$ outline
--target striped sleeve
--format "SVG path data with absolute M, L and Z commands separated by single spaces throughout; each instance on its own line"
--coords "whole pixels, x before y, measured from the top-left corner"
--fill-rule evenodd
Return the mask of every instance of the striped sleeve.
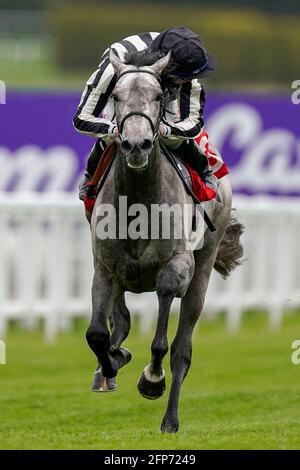
M 73 122 L 75 129 L 81 133 L 87 134 L 94 137 L 102 137 L 108 135 L 113 135 L 114 127 L 115 127 L 111 121 L 98 117 L 106 105 L 114 87 L 116 82 L 113 66 L 109 62 L 108 56 L 101 63 L 98 69 L 95 71 L 87 82 L 74 118 Z
M 203 86 L 196 80 L 192 80 L 191 82 L 187 82 L 182 85 L 178 96 L 179 118 L 178 122 L 172 123 L 168 122 L 167 124 L 170 128 L 170 136 L 175 136 L 180 139 L 193 139 L 199 136 L 204 125 L 203 116 L 205 100 L 205 94 Z
M 73 120 L 73 125 L 78 132 L 89 135 L 93 137 L 102 138 L 106 136 L 113 135 L 116 125 L 110 121 L 99 116 L 105 107 L 114 88 L 116 82 L 116 78 L 113 67 L 109 61 L 108 55 L 109 49 L 102 54 L 102 60 L 98 68 L 91 76 L 87 82 L 81 98 L 80 102 Z M 141 51 L 147 49 L 154 39 L 159 33 L 152 32 L 148 33 L 142 33 L 126 38 L 119 42 L 112 44 L 111 48 L 119 57 L 122 61 L 127 52 L 136 51 Z

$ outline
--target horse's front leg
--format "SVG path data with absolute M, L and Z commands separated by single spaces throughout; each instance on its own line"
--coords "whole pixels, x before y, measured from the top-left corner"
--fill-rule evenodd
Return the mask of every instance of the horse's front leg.
M 130 313 L 126 305 L 125 300 L 124 292 L 120 290 L 120 294 L 115 298 L 113 303 L 112 310 L 110 318 L 110 325 L 112 333 L 110 340 L 110 354 L 113 358 L 118 361 L 119 368 L 124 366 L 129 363 L 132 357 L 130 352 L 127 348 L 121 347 L 122 342 L 126 339 L 129 333 L 131 325 Z
M 151 347 L 152 356 L 150 364 L 146 366 L 139 379 L 137 386 L 140 394 L 144 397 L 150 399 L 155 399 L 161 397 L 165 390 L 165 373 L 163 367 L 163 359 L 168 350 L 167 331 L 170 308 L 173 300 L 175 296 L 181 297 L 185 294 L 194 272 L 194 258 L 192 252 L 182 252 L 175 255 L 171 260 L 160 272 L 158 276 L 156 289 L 159 303 L 159 308 L 157 325 L 155 335 Z
M 92 386 L 92 391 L 112 391 L 116 389 L 116 383 L 115 379 L 118 369 L 124 365 L 125 359 L 121 353 L 115 354 L 110 352 L 111 347 L 110 336 L 110 332 L 107 325 L 109 317 L 111 313 L 115 298 L 119 295 L 119 290 L 117 285 L 113 283 L 108 273 L 103 266 L 99 265 L 95 269 L 92 290 L 92 318 L 86 334 L 87 341 L 90 347 L 96 356 L 98 361 L 98 368 L 95 374 Z
M 124 292 L 121 292 L 119 296 L 115 300 L 112 309 L 112 313 L 110 319 L 110 323 L 112 332 L 111 339 L 111 349 L 114 350 L 119 348 L 124 340 L 126 339 L 129 333 L 131 325 L 130 313 L 126 305 L 125 300 Z

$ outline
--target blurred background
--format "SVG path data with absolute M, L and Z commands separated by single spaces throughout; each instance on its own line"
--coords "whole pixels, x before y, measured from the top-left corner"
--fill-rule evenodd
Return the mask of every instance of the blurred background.
M 209 51 L 217 57 L 219 64 L 217 74 L 202 81 L 206 91 L 205 121 L 211 142 L 218 148 L 229 168 L 238 218 L 246 225 L 243 240 L 246 262 L 225 282 L 213 273 L 204 310 L 203 331 L 208 337 L 200 353 L 207 358 L 217 344 L 225 351 L 222 368 L 232 372 L 224 377 L 217 356 L 209 368 L 216 373 L 203 378 L 212 390 L 224 387 L 236 394 L 237 405 L 251 422 L 251 411 L 243 409 L 244 397 L 233 377 L 243 377 L 241 357 L 253 354 L 252 372 L 241 380 L 241 387 L 253 387 L 253 393 L 268 393 L 271 384 L 293 383 L 293 369 L 288 370 L 290 343 L 299 336 L 300 276 L 298 268 L 300 261 L 299 239 L 300 227 L 300 107 L 297 91 L 300 87 L 300 3 L 296 0 L 188 0 L 116 1 L 0 0 L 0 339 L 6 338 L 16 376 L 20 365 L 32 374 L 32 387 L 38 394 L 37 375 L 47 381 L 41 370 L 44 359 L 49 364 L 49 350 L 40 341 L 41 331 L 48 342 L 57 339 L 58 349 L 52 360 L 52 387 L 58 387 L 56 372 L 67 377 L 69 364 L 60 362 L 65 348 L 73 362 L 71 347 L 78 348 L 85 359 L 81 361 L 81 373 L 91 368 L 92 359 L 83 343 L 84 332 L 90 312 L 90 293 L 92 266 L 89 230 L 76 191 L 93 140 L 74 131 L 72 121 L 85 82 L 98 65 L 103 51 L 112 43 L 137 32 L 161 30 L 182 24 L 198 33 Z M 127 295 L 128 306 L 134 315 L 135 347 L 143 355 L 143 337 L 151 337 L 156 317 L 156 300 L 154 295 Z M 300 444 L 287 424 L 287 436 L 280 426 L 270 442 L 271 447 L 296 447 Z M 296 407 L 287 415 L 284 403 L 300 396 L 285 394 L 282 384 L 282 395 L 276 390 L 278 400 L 273 403 L 273 409 L 278 407 L 278 423 L 284 414 L 293 421 Z M 7 380 L 0 386 L 9 394 L 17 383 L 7 368 L 0 367 L 0 374 Z M 77 445 L 61 437 L 46 446 Z M 30 427 L 29 420 L 20 439 L 23 446 L 33 446 L 24 438 Z M 234 346 L 223 335 L 227 331 L 236 333 Z M 266 437 L 258 432 L 253 446 L 259 447 Z M 219 421 L 229 426 L 229 415 L 221 415 Z M 69 386 L 74 389 L 74 375 L 70 371 Z M 267 422 L 268 417 L 262 413 L 254 418 Z M 46 445 L 42 437 L 38 437 L 36 447 Z M 24 350 L 32 351 L 29 358 L 22 360 Z M 45 408 L 48 398 L 45 394 L 40 406 Z M 288 375 L 275 375 L 278 367 Z M 220 438 L 219 446 L 232 444 Z M 178 312 L 178 303 L 174 302 L 173 313 Z M 13 413 L 5 418 L 12 424 Z M 243 446 L 236 435 L 236 446 Z M 13 446 L 12 439 L 2 445 Z M 230 423 L 238 429 L 241 423 Z
M 145 2 L 119 1 L 113 3 L 106 1 L 89 0 L 83 4 L 79 1 L 37 0 L 1 0 L 0 6 L 1 10 L 1 45 L 0 54 L 2 79 L 7 81 L 11 87 L 34 88 L 81 88 L 88 75 L 95 67 L 99 61 L 101 53 L 113 42 L 139 31 L 160 31 L 174 25 L 185 25 L 198 33 L 204 40 L 207 46 L 219 59 L 219 71 L 211 81 L 209 87 L 218 89 L 273 90 L 289 91 L 291 79 L 297 75 L 298 67 L 296 58 L 299 53 L 299 42 L 298 38 L 300 6 L 298 0 L 288 0 L 284 2 L 268 0 L 240 0 L 225 2 L 221 0 L 203 1 L 199 0 L 184 2 L 169 0 Z

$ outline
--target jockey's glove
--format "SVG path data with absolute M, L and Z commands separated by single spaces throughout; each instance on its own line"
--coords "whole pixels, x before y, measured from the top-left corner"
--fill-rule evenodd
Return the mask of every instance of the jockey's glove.
M 171 127 L 161 122 L 159 126 L 159 134 L 160 136 L 165 137 L 169 136 L 171 133 Z

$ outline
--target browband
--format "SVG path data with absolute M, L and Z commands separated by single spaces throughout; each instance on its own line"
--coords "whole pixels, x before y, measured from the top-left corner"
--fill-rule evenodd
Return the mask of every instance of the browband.
M 161 86 L 161 78 L 156 73 L 149 70 L 143 70 L 138 68 L 136 69 L 126 70 L 121 73 L 117 78 L 116 83 L 118 82 L 120 78 L 122 78 L 125 74 L 130 73 L 146 73 L 154 76 Z

